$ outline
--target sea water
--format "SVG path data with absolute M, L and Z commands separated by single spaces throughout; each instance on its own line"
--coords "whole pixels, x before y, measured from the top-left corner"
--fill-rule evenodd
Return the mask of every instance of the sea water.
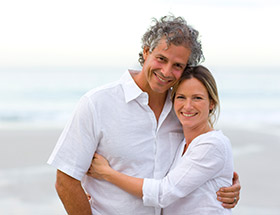
M 74 108 L 80 97 L 89 90 L 93 88 L 119 79 L 121 75 L 125 72 L 125 68 L 113 68 L 109 69 L 89 67 L 61 68 L 46 68 L 0 68 L 0 127 L 10 125 L 14 126 L 19 125 L 40 125 L 63 126 L 71 115 Z M 219 120 L 219 124 L 226 124 L 240 126 L 268 126 L 276 128 L 280 127 L 280 68 L 229 67 L 212 67 L 211 70 L 216 79 L 219 91 L 221 103 L 221 112 Z
M 0 72 L 0 123 L 1 127 L 23 125 L 30 126 L 63 126 L 71 114 L 80 97 L 90 89 L 118 79 L 121 75 L 123 71 L 120 69 L 110 70 L 106 70 L 98 68 L 22 68 L 20 69 L 2 69 Z

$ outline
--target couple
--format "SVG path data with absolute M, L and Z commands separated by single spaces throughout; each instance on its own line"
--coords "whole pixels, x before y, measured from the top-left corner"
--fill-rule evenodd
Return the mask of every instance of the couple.
M 193 159 L 189 154 L 197 144 L 183 144 L 187 141 L 204 139 L 200 136 L 195 138 L 200 133 L 185 133 L 192 120 L 185 120 L 182 128 L 181 122 L 185 118 L 177 118 L 172 106 L 170 88 L 178 81 L 186 67 L 196 66 L 203 58 L 200 42 L 198 40 L 198 32 L 187 24 L 181 17 L 165 16 L 148 29 L 142 39 L 142 51 L 139 55 L 139 61 L 142 66 L 142 71 L 129 71 L 124 74 L 119 81 L 90 91 L 82 97 L 76 108 L 73 116 L 62 133 L 48 163 L 57 168 L 56 190 L 69 215 L 80 214 L 78 215 L 93 214 L 100 215 L 129 214 L 161 214 L 161 206 L 165 206 L 168 202 L 161 202 L 162 194 L 175 188 L 180 194 L 176 192 L 169 197 L 176 204 L 175 200 L 178 195 L 183 198 L 177 201 L 185 202 L 184 191 L 181 187 L 173 187 L 167 182 L 173 182 L 169 178 L 176 178 L 188 170 L 186 166 L 182 166 L 181 171 L 175 170 L 180 166 Z M 203 197 L 197 196 L 193 201 L 199 200 L 200 204 L 192 204 L 192 209 L 182 214 L 189 214 L 198 206 L 208 210 L 213 207 L 223 208 L 214 200 L 218 198 L 226 208 L 234 208 L 239 198 L 240 184 L 236 173 L 233 186 L 229 187 L 228 172 L 233 171 L 229 165 L 227 171 L 223 172 L 221 167 L 217 170 L 213 162 L 223 158 L 224 154 L 215 154 L 223 150 L 217 149 L 206 162 L 206 167 L 197 160 L 196 173 L 188 173 L 191 180 L 182 182 L 189 186 L 193 184 L 192 190 L 204 189 Z M 86 175 L 91 164 L 95 152 L 105 157 L 113 169 L 130 176 L 138 178 L 135 190 L 132 195 L 112 183 Z M 210 150 L 214 144 L 224 142 L 224 153 L 228 153 L 228 142 L 221 132 L 215 131 L 208 131 L 203 129 L 199 132 L 205 133 L 205 138 L 215 141 L 207 143 Z M 220 180 L 208 181 L 196 187 L 198 179 L 200 183 L 208 177 L 214 177 L 212 167 L 215 167 L 216 174 L 225 173 Z M 208 153 L 202 145 L 201 152 L 195 152 L 195 160 Z M 214 113 L 214 108 L 218 105 L 208 98 L 213 110 L 208 109 L 208 113 Z M 194 114 L 193 121 L 201 116 L 195 112 L 185 114 L 187 118 Z M 212 193 L 221 187 L 228 186 L 218 191 L 218 195 L 206 192 L 210 185 Z M 182 89 L 182 97 L 190 96 L 185 94 L 184 85 L 180 84 L 178 89 Z M 96 168 L 100 167 L 102 171 L 109 168 L 96 163 Z M 133 185 L 134 178 L 128 178 L 126 183 Z M 210 199 L 213 203 L 210 208 L 205 205 Z M 163 210 L 163 214 L 168 214 L 168 207 Z M 93 197 L 88 201 L 86 193 Z M 175 94 L 174 104 L 178 103 Z M 143 196 L 144 203 L 138 196 Z M 195 77 L 189 80 L 200 80 Z M 102 161 L 101 156 L 95 155 Z M 184 207 L 185 203 L 178 203 Z M 211 133 L 215 136 L 211 139 Z M 94 158 L 94 162 L 99 160 Z M 144 182 L 141 178 L 145 178 Z

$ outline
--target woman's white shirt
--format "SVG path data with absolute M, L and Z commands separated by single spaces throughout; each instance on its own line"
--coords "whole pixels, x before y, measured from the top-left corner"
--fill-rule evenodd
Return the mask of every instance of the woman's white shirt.
M 231 144 L 228 138 L 220 131 L 215 130 L 196 137 L 191 143 L 185 153 L 183 154 L 185 143 L 185 139 L 181 144 L 177 152 L 176 158 L 167 176 L 162 179 L 144 179 L 143 190 L 143 201 L 145 206 L 152 206 L 164 208 L 162 213 L 165 215 L 181 215 L 186 214 L 190 215 L 215 214 L 231 214 L 231 209 L 225 209 L 217 199 L 216 192 L 222 187 L 227 187 L 232 184 L 233 170 L 233 160 Z

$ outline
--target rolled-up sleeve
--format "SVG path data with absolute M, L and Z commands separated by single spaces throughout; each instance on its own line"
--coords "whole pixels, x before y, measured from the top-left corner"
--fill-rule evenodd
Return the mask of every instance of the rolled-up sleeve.
M 143 202 L 145 206 L 158 206 L 159 204 L 159 189 L 161 180 L 151 179 L 145 178 L 143 184 Z

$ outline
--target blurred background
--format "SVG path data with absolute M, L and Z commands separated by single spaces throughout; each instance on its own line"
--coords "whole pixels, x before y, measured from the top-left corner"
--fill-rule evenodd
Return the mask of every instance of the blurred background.
M 280 203 L 277 194 L 280 190 L 279 182 L 280 176 L 279 159 L 277 153 L 280 148 L 280 79 L 280 32 L 278 23 L 280 19 L 280 2 L 276 0 L 147 0 L 137 1 L 121 0 L 117 1 L 109 0 L 98 1 L 82 0 L 11 0 L 0 2 L 0 147 L 0 214 L 12 215 L 17 214 L 66 214 L 54 190 L 55 170 L 45 164 L 62 130 L 80 97 L 90 89 L 118 79 L 129 68 L 139 69 L 138 54 L 141 50 L 141 38 L 151 23 L 152 17 L 159 18 L 168 14 L 184 17 L 189 24 L 199 31 L 205 57 L 204 65 L 210 69 L 216 78 L 221 99 L 221 113 L 217 128 L 222 129 L 232 142 L 236 170 L 240 176 L 242 188 L 241 199 L 238 205 L 232 212 L 236 215 L 280 215 Z

